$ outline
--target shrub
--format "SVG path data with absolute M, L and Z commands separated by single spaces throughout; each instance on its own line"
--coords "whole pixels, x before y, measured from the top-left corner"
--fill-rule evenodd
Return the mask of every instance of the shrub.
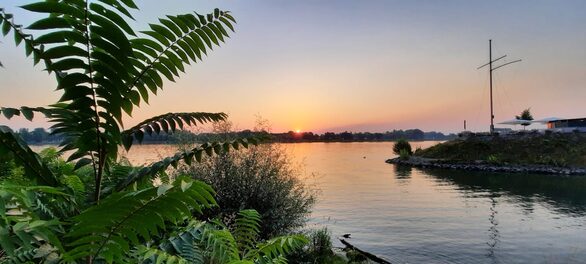
M 284 234 L 301 227 L 305 224 L 306 217 L 309 213 L 315 201 L 315 191 L 307 187 L 299 178 L 301 171 L 293 164 L 283 148 L 275 144 L 263 144 L 247 150 L 227 153 L 222 155 L 208 158 L 197 164 L 181 167 L 176 171 L 176 175 L 186 174 L 210 184 L 217 193 L 217 201 L 220 207 L 210 214 L 218 214 L 228 224 L 233 220 L 238 211 L 246 208 L 254 209 L 260 213 L 263 220 L 260 235 L 263 238 Z
M 409 156 L 413 154 L 411 146 L 408 141 L 407 141 L 404 139 L 400 139 L 394 144 L 393 148 L 393 152 L 397 155 L 401 155 L 401 151 L 404 150 Z
M 0 182 L 10 182 L 16 184 L 23 185 L 28 184 L 29 181 L 24 177 L 24 169 L 22 166 L 18 166 L 15 162 L 11 155 L 0 155 Z
M 309 243 L 306 247 L 301 250 L 295 251 L 288 256 L 288 258 L 292 264 L 301 263 L 316 263 L 322 264 L 349 263 L 339 256 L 336 255 L 333 250 L 333 246 L 331 238 L 331 234 L 327 228 L 321 228 L 313 231 L 308 234 L 309 239 Z
M 500 158 L 496 155 L 492 154 L 487 157 L 487 161 L 492 164 L 500 164 L 501 162 Z
M 315 231 L 310 235 L 310 245 L 311 251 L 320 256 L 331 255 L 332 253 L 332 243 L 330 233 L 326 227 Z

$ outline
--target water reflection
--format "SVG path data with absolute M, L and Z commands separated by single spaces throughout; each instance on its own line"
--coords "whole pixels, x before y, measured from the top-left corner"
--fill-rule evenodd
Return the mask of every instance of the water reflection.
M 399 180 L 407 180 L 411 178 L 413 168 L 411 166 L 401 165 L 395 165 L 394 168 L 395 174 L 395 178 Z
M 489 209 L 489 218 L 490 226 L 488 230 L 489 234 L 489 239 L 487 245 L 489 246 L 488 251 L 488 256 L 492 261 L 492 263 L 497 263 L 496 255 L 495 254 L 495 250 L 497 246 L 500 241 L 500 233 L 498 229 L 498 223 L 497 216 L 498 212 L 496 208 L 497 206 L 497 199 L 500 195 L 497 193 L 491 193 L 490 202 L 491 205 Z
M 501 193 L 508 199 L 512 199 L 512 203 L 518 206 L 524 214 L 529 215 L 533 212 L 536 202 L 555 212 L 565 214 L 563 215 L 577 217 L 586 216 L 586 177 L 576 176 L 569 177 L 565 176 L 544 175 L 532 174 L 511 174 L 442 170 L 430 170 L 426 169 L 422 171 L 424 174 L 434 178 L 438 181 L 457 185 L 463 195 L 473 198 L 477 198 L 488 195 L 491 199 L 497 193 Z

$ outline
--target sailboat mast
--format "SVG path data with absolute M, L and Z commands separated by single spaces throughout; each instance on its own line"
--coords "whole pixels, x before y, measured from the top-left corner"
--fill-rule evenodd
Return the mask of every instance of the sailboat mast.
M 504 66 L 521 61 L 520 59 L 518 60 L 513 61 L 505 63 L 495 67 L 493 67 L 493 63 L 497 61 L 506 57 L 508 55 L 504 55 L 500 57 L 493 60 L 492 57 L 492 41 L 493 40 L 489 39 L 489 62 L 477 68 L 478 69 L 480 69 L 486 66 L 488 66 L 489 70 L 490 88 L 490 134 L 494 133 L 494 119 L 493 96 L 493 71 Z
M 492 56 L 492 41 L 490 38 L 489 43 L 489 69 L 490 89 L 490 134 L 494 133 L 494 121 L 493 102 L 493 85 L 492 74 L 493 70 L 492 63 L 493 63 Z

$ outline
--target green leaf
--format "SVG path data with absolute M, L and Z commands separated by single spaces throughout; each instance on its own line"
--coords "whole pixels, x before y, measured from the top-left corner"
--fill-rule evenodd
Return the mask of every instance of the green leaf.
M 162 52 L 163 50 L 163 48 L 159 44 L 152 40 L 143 38 L 139 38 L 131 40 L 131 42 L 133 45 L 134 46 L 141 46 L 139 45 L 145 46 L 157 51 L 158 52 Z
M 58 46 L 51 48 L 47 50 L 42 54 L 43 58 L 53 59 L 65 57 L 70 56 L 76 56 L 87 57 L 87 51 L 78 47 L 74 46 L 65 45 L 63 46 Z
M 166 193 L 169 189 L 173 188 L 173 185 L 167 184 L 161 184 L 157 189 L 157 196 L 160 196 Z M 184 191 L 183 189 L 182 187 L 182 191 Z
M 152 37 L 161 43 L 162 45 L 167 46 L 170 44 L 170 43 L 165 36 L 157 32 L 153 31 L 141 31 L 141 33 L 148 35 Z
M 190 182 L 187 182 L 183 180 L 181 180 L 181 190 L 184 191 L 185 191 L 190 188 L 193 183 L 194 182 L 188 181 Z
M 34 113 L 30 108 L 26 107 L 21 107 L 20 111 L 21 111 L 22 114 L 27 120 L 32 121 L 32 120 L 34 117 Z
M 174 52 L 167 51 L 166 50 L 165 54 L 168 58 L 173 64 L 174 66 L 182 72 L 184 72 L 183 60 L 173 53 Z M 174 71 L 175 75 L 178 75 L 178 72 Z M 187 57 L 184 58 L 187 60 Z M 169 68 L 171 68 L 170 66 Z
M 211 24 L 207 27 L 203 27 L 202 30 L 206 33 L 209 38 L 214 44 L 219 45 L 218 39 L 217 38 L 215 34 L 210 28 Z
M 90 26 L 90 30 L 92 30 L 92 33 L 98 33 L 92 36 L 92 38 L 96 38 L 98 36 L 102 37 L 108 40 L 113 43 L 116 43 L 116 46 L 127 55 L 131 52 L 130 44 L 128 39 L 125 34 L 121 31 L 119 27 L 110 21 L 101 16 L 92 14 L 91 17 L 92 21 L 100 26 Z
M 6 22 L 5 21 L 2 25 L 2 32 L 5 37 L 10 31 L 11 29 L 11 27 L 10 23 Z
M 30 25 L 27 29 L 36 30 L 54 29 L 61 28 L 71 28 L 71 24 L 70 23 L 67 19 L 60 17 L 49 17 L 37 21 Z
M 90 3 L 90 9 L 94 11 L 104 17 L 108 19 L 113 23 L 117 25 L 123 29 L 124 31 L 130 35 L 135 36 L 136 34 L 123 18 L 116 13 L 99 5 L 95 3 Z
M 176 223 L 192 217 L 192 211 L 216 205 L 215 200 L 205 197 L 212 197 L 209 186 L 201 182 L 195 182 L 188 188 L 184 190 L 180 188 L 181 182 L 175 182 L 173 186 L 169 185 L 148 188 L 135 192 L 123 192 L 111 195 L 101 200 L 100 204 L 92 207 L 74 218 L 71 230 L 66 236 L 70 239 L 69 250 L 64 256 L 65 261 L 72 261 L 90 256 L 101 256 L 110 255 L 114 259 L 122 259 L 127 252 L 129 245 L 133 244 L 131 237 L 136 236 L 149 241 L 151 236 L 157 234 L 161 225 L 167 225 L 164 223 Z
M 156 70 L 162 74 L 168 79 L 174 82 L 175 81 L 173 75 L 165 65 L 166 64 L 161 63 L 157 63 L 152 66 L 156 69 Z
M 20 7 L 29 11 L 41 13 L 48 13 L 65 14 L 73 16 L 82 19 L 84 18 L 84 12 L 68 5 L 56 2 L 38 2 L 22 6 Z
M 87 158 L 80 158 L 76 163 L 74 167 L 74 170 L 76 170 L 87 165 L 91 164 L 92 162 L 92 160 Z
M 25 166 L 25 176 L 41 184 L 52 186 L 56 186 L 57 181 L 52 172 L 45 163 L 43 163 L 38 154 L 31 150 L 29 146 L 20 139 L 16 137 L 8 127 L 0 125 L 0 143 L 0 153 L 5 152 L 9 152 L 14 154 L 15 161 L 19 165 Z M 2 111 L 6 116 L 5 111 L 3 107 Z
M 235 31 L 233 26 L 226 18 L 222 17 L 220 17 L 219 20 L 223 23 L 233 32 Z
M 74 58 L 66 58 L 68 59 L 63 59 L 52 64 L 49 68 L 50 70 L 55 71 L 65 71 L 75 69 L 79 69 L 86 70 L 90 67 L 83 60 Z
M 177 26 L 184 32 L 182 33 L 187 33 L 190 31 L 190 27 L 186 23 L 185 21 L 176 16 L 171 16 L 167 15 L 167 19 L 168 18 Z
M 176 39 L 175 35 L 169 30 L 166 28 L 160 25 L 154 24 L 149 24 L 150 28 L 154 31 L 162 35 L 170 41 L 175 41 Z
M 123 14 L 132 19 L 134 19 L 133 18 L 129 11 L 117 1 L 115 0 L 99 0 L 99 1 L 107 4 L 113 7 Z M 129 2 L 129 0 L 125 0 L 122 2 Z M 135 7 L 130 7 L 133 8 L 137 8 Z
M 200 29 L 195 30 L 195 31 L 203 41 L 207 44 L 208 48 L 213 49 L 212 43 L 206 33 L 201 29 Z
M 159 21 L 175 34 L 177 37 L 181 37 L 183 34 L 182 30 L 173 22 L 171 20 L 165 19 L 159 19 Z
M 11 119 L 14 115 L 20 115 L 20 111 L 18 109 L 10 108 L 6 108 L 2 107 L 0 109 L 2 113 L 7 119 Z
M 79 85 L 79 84 L 91 82 L 91 79 L 86 75 L 82 73 L 70 73 L 72 74 L 68 74 L 59 81 L 58 89 L 62 89 Z
M 217 28 L 217 26 L 213 23 L 208 24 L 208 26 L 220 41 L 224 42 L 223 34 L 221 30 Z M 215 22 L 217 22 L 216 20 Z M 223 31 L 223 28 L 222 29 Z
M 21 44 L 19 43 L 21 43 L 23 39 L 21 35 L 20 34 L 15 32 L 14 37 L 15 41 L 15 45 L 17 46 Z
M 86 39 L 85 38 L 80 32 L 74 31 L 65 30 L 63 31 L 57 31 L 48 33 L 44 35 L 42 35 L 35 39 L 34 42 L 39 44 L 60 43 L 64 42 L 73 41 L 79 43 L 85 43 Z

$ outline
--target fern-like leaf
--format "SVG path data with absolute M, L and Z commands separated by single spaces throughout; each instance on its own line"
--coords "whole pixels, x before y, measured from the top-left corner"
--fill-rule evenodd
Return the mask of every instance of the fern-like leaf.
M 13 31 L 15 43 L 18 47 L 22 43 L 24 43 L 25 53 L 27 57 L 32 54 L 35 65 L 40 62 L 43 57 L 43 47 L 36 46 L 34 39 L 32 35 L 24 33 L 21 25 L 14 23 L 13 15 L 5 12 L 3 8 L 0 8 L 0 26 L 2 30 L 2 34 L 5 36 L 11 31 Z M 52 63 L 52 61 L 48 59 L 44 59 L 45 65 L 49 67 Z
M 204 262 L 193 262 L 186 259 L 180 256 L 172 255 L 164 251 L 155 248 L 151 248 L 144 246 L 138 246 L 133 255 L 137 256 L 131 262 L 149 264 L 155 263 L 159 264 L 160 263 L 172 264 L 177 263 L 177 264 L 198 263 L 202 263 Z
M 310 241 L 303 235 L 289 235 L 277 237 L 259 245 L 256 253 L 251 251 L 251 254 L 245 257 L 249 258 L 255 255 L 260 259 L 277 259 L 288 254 L 293 251 L 301 248 Z
M 37 154 L 29 148 L 27 144 L 14 134 L 11 129 L 5 126 L 0 126 L 0 155 L 12 155 L 18 164 L 24 166 L 26 176 L 40 184 L 51 186 L 56 186 L 58 182 L 53 173 Z
M 145 133 L 149 135 L 156 134 L 174 132 L 178 129 L 182 129 L 186 126 L 197 125 L 197 123 L 203 124 L 209 122 L 216 122 L 225 120 L 228 116 L 223 113 L 214 113 L 193 112 L 189 113 L 169 113 L 157 116 L 146 120 L 127 130 L 122 132 L 122 139 L 124 147 L 129 150 L 135 138 L 141 144 L 144 137 Z
M 65 256 L 65 260 L 73 260 L 87 257 L 100 258 L 111 264 L 115 259 L 121 259 L 128 250 L 142 241 L 148 241 L 168 224 L 181 222 L 191 217 L 193 211 L 200 212 L 204 208 L 215 206 L 216 202 L 213 197 L 214 192 L 209 186 L 199 181 L 187 182 L 181 180 L 172 185 L 164 185 L 148 188 L 140 191 L 122 192 L 114 194 L 102 200 L 99 205 L 93 207 L 76 216 L 71 231 L 67 236 L 73 241 L 68 245 L 70 249 Z
M 40 217 L 36 208 L 39 195 L 45 194 L 50 195 L 67 196 L 57 189 L 50 187 L 43 187 L 39 186 L 31 187 L 6 184 L 0 184 L 0 247 L 9 255 L 11 260 L 16 260 L 24 258 L 27 252 L 45 244 L 50 244 L 62 250 L 61 242 L 57 234 L 64 232 L 58 219 L 45 220 Z
M 242 256 L 254 248 L 256 244 L 257 237 L 260 231 L 260 227 L 261 217 L 259 213 L 255 210 L 250 209 L 248 210 L 241 210 L 238 214 L 238 216 L 235 221 L 232 232 L 234 236 L 237 243 L 238 248 Z
M 29 121 L 32 121 L 36 112 L 43 114 L 45 118 L 50 118 L 56 116 L 58 110 L 54 109 L 41 107 L 28 107 L 25 106 L 18 108 L 0 107 L 0 114 L 3 114 L 5 118 L 10 119 L 15 116 L 22 116 Z
M 215 9 L 214 15 L 202 16 L 191 14 L 186 14 L 175 16 L 168 16 L 164 19 L 159 20 L 160 24 L 150 24 L 150 30 L 141 32 L 150 38 L 136 38 L 130 40 L 134 51 L 133 63 L 139 73 L 130 84 L 131 89 L 135 87 L 140 93 L 144 100 L 148 100 L 148 88 L 152 93 L 156 93 L 157 89 L 162 89 L 163 85 L 161 75 L 173 82 L 180 72 L 184 72 L 185 65 L 201 60 L 203 55 L 207 54 L 208 49 L 212 49 L 212 43 L 219 45 L 218 38 L 222 41 L 229 36 L 224 26 L 233 31 L 234 18 L 228 12 Z
M 199 162 L 201 161 L 204 155 L 212 156 L 215 154 L 220 154 L 231 149 L 238 149 L 242 146 L 248 148 L 249 144 L 255 145 L 259 143 L 256 138 L 243 138 L 227 142 L 223 142 L 205 143 L 190 150 L 177 153 L 173 156 L 164 159 L 132 172 L 127 178 L 119 182 L 114 189 L 106 188 L 104 191 L 105 195 L 113 191 L 120 191 L 125 189 L 134 183 L 146 177 L 153 178 L 159 173 L 165 171 L 170 166 L 177 167 L 179 162 L 183 161 L 188 164 L 191 164 L 195 160 Z
M 206 249 L 209 253 L 212 260 L 218 263 L 228 263 L 240 260 L 239 254 L 236 242 L 229 230 L 225 229 L 220 229 L 206 228 L 203 233 L 202 242 Z

